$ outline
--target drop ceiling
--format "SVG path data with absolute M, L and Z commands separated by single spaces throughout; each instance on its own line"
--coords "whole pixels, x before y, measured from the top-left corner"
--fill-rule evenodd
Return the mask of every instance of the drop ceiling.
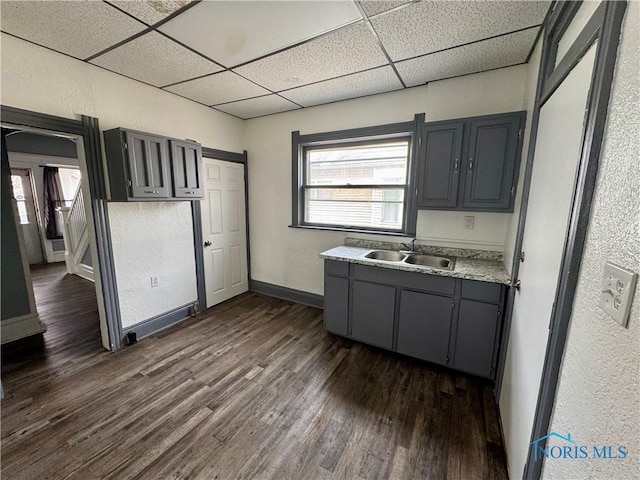
M 551 1 L 409 1 L 405 0 L 261 1 L 178 0 L 80 1 L 27 1 L 2 1 L 0 28 L 4 32 L 241 118 L 251 118 L 348 99 L 403 89 L 442 79 L 525 63 L 529 56 Z

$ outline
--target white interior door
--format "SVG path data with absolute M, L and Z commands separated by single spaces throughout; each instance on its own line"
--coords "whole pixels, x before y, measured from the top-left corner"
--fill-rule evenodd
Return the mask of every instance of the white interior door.
M 247 291 L 248 287 L 246 220 L 244 171 L 243 164 L 203 158 L 205 195 L 202 204 L 202 220 L 204 248 L 204 265 L 207 308 Z
M 44 263 L 43 252 L 36 211 L 29 169 L 11 168 L 11 174 L 13 192 L 18 208 L 19 220 L 23 233 L 29 265 Z
M 537 401 L 549 330 L 549 326 L 558 279 L 572 201 L 588 96 L 596 50 L 594 45 L 541 109 L 522 251 L 526 254 L 518 272 L 522 287 L 515 299 L 500 406 L 510 467 L 510 475 L 514 478 L 521 478 L 526 459 Z

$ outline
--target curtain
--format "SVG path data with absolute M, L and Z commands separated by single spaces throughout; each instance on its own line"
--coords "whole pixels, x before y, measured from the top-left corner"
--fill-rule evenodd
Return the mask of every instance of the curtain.
M 57 167 L 44 167 L 43 176 L 44 174 L 44 220 L 47 239 L 63 239 L 62 225 L 60 223 L 60 217 L 56 210 L 59 207 L 64 206 L 62 189 Z

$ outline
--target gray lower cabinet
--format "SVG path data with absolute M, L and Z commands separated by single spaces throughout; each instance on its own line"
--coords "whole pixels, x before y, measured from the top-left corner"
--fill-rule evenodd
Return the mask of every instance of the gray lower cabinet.
M 329 260 L 325 260 L 324 322 L 327 331 L 359 341 L 486 378 L 493 378 L 502 321 L 502 310 L 506 289 L 504 285 L 374 267 Z
M 411 291 L 403 290 L 401 294 L 398 324 L 397 352 L 443 365 L 447 364 L 450 331 L 455 304 L 451 298 Z
M 348 332 L 349 302 L 349 279 L 334 276 L 326 275 L 324 283 L 324 324 L 326 330 L 339 335 L 347 336 Z
M 353 284 L 351 337 L 369 344 L 391 349 L 393 342 L 393 332 L 395 312 L 395 287 L 364 282 L 355 280 Z
M 454 368 L 483 377 L 491 377 L 494 357 L 494 345 L 496 338 L 499 319 L 501 314 L 499 305 L 490 304 L 461 298 L 455 345 L 455 355 L 453 363 Z

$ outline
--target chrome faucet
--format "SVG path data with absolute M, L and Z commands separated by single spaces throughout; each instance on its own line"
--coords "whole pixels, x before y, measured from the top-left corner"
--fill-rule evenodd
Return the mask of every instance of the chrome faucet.
M 416 252 L 415 247 L 415 243 L 417 239 L 418 238 L 414 238 L 408 243 L 410 244 L 402 243 L 401 241 L 401 245 L 405 247 L 409 252 Z

